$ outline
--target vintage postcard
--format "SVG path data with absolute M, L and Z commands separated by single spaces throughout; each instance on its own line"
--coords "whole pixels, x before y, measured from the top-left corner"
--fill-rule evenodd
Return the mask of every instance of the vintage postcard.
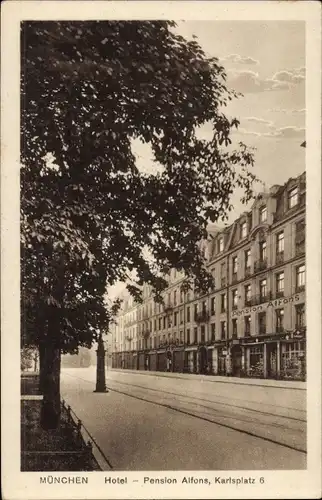
M 321 498 L 321 12 L 319 2 L 239 2 L 6 1 L 2 9 L 1 135 L 2 155 L 1 175 L 2 485 L 4 500 L 107 499 Z

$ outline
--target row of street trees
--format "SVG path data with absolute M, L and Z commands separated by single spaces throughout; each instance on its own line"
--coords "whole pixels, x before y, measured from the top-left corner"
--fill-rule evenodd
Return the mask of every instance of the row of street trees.
M 161 274 L 171 267 L 184 271 L 187 277 L 186 287 L 193 281 L 203 291 L 213 283 L 203 266 L 197 244 L 206 234 L 207 223 L 225 217 L 231 208 L 231 196 L 236 186 L 242 188 L 244 201 L 251 199 L 254 176 L 249 168 L 253 165 L 253 154 L 242 144 L 232 148 L 230 136 L 232 128 L 238 126 L 238 120 L 226 118 L 223 108 L 236 95 L 227 89 L 225 72 L 216 59 L 207 57 L 195 40 L 187 41 L 176 33 L 172 22 L 85 21 L 77 22 L 34 21 L 21 23 L 21 254 L 22 345 L 38 345 L 40 356 L 40 383 L 43 394 L 42 427 L 49 429 L 58 426 L 60 414 L 60 354 L 77 352 L 79 346 L 89 347 L 106 331 L 119 306 L 118 302 L 108 305 L 104 298 L 107 286 L 126 279 L 128 272 L 136 270 L 137 282 L 128 285 L 129 292 L 139 301 L 142 282 L 152 285 L 158 301 L 166 284 Z M 153 157 L 163 169 L 144 173 L 138 168 L 131 142 L 138 139 L 150 145 Z M 201 140 L 196 130 L 204 124 L 210 124 L 213 132 L 210 140 Z

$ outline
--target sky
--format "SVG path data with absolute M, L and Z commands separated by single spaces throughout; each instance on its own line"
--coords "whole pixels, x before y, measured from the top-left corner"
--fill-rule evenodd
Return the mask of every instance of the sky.
M 290 177 L 294 177 L 305 171 L 305 149 L 300 147 L 305 138 L 305 23 L 300 21 L 183 21 L 177 24 L 176 32 L 190 40 L 194 35 L 207 55 L 217 57 L 226 70 L 228 87 L 243 94 L 241 98 L 233 100 L 226 109 L 226 113 L 239 119 L 240 125 L 238 132 L 234 132 L 232 139 L 237 142 L 242 141 L 255 149 L 255 165 L 253 171 L 268 189 L 272 184 L 284 184 Z M 153 168 L 152 158 L 148 147 L 135 142 L 134 147 L 138 164 L 147 172 Z M 231 215 L 230 223 L 248 208 L 240 203 L 238 192 L 232 198 L 234 209 Z M 118 283 L 109 293 L 110 297 L 116 294 L 124 287 Z M 210 137 L 210 130 L 205 127 L 202 132 L 204 138 Z

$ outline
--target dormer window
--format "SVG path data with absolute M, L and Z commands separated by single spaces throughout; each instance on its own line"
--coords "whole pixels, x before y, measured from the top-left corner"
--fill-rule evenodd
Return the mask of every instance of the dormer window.
M 247 225 L 246 221 L 241 224 L 241 238 L 246 238 L 247 236 Z
M 224 242 L 223 238 L 220 238 L 219 241 L 219 252 L 223 252 L 224 248 Z
M 288 192 L 288 205 L 290 209 L 294 207 L 298 204 L 298 187 L 296 186 Z
M 263 223 L 267 221 L 267 208 L 268 207 L 264 206 L 262 207 L 261 207 L 259 212 L 260 216 L 260 222 Z

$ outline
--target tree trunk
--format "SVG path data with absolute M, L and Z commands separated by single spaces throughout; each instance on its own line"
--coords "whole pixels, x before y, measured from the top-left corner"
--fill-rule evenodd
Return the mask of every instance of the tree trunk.
M 46 430 L 52 429 L 56 429 L 59 424 L 61 407 L 60 396 L 60 376 L 61 354 L 60 349 L 51 343 L 47 343 L 45 351 L 45 368 L 43 372 L 43 401 L 41 413 L 41 427 Z
M 44 383 L 46 368 L 46 364 L 45 355 L 46 351 L 45 347 L 43 343 L 42 342 L 39 346 L 39 394 L 43 394 L 44 392 Z

